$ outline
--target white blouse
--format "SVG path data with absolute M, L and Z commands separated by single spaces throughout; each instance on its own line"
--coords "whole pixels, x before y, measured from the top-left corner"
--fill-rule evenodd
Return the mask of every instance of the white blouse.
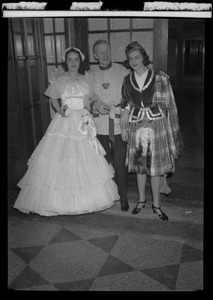
M 137 74 L 135 71 L 134 73 L 136 81 L 141 91 L 144 85 L 144 83 L 148 74 L 148 69 L 146 69 L 146 70 L 142 76 L 137 75 Z

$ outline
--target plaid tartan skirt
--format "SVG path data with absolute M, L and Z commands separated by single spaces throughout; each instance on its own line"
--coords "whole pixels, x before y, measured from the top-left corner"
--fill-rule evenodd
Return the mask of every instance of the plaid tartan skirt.
M 174 150 L 173 138 L 171 136 L 171 130 L 169 130 L 168 123 L 166 117 L 164 117 L 159 119 L 149 120 L 146 116 L 141 122 L 130 123 L 128 130 L 129 131 L 128 144 L 128 148 L 127 152 L 126 163 L 128 166 L 128 171 L 142 174 L 146 174 L 152 176 L 161 176 L 171 172 L 174 172 L 175 168 L 175 159 L 172 155 L 172 146 Z

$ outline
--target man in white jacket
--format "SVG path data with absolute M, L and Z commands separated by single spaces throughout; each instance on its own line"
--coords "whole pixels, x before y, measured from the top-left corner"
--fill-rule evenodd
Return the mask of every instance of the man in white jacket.
M 120 196 L 121 210 L 126 212 L 129 208 L 127 196 L 128 171 L 125 164 L 126 158 L 127 143 L 123 141 L 121 135 L 120 119 L 121 111 L 120 106 L 122 95 L 121 90 L 124 77 L 130 72 L 123 65 L 111 62 L 111 48 L 109 42 L 105 40 L 97 40 L 93 46 L 93 52 L 94 58 L 98 61 L 99 65 L 89 71 L 89 82 L 94 95 L 90 105 L 93 115 L 97 130 L 97 137 L 106 151 L 106 155 L 105 157 L 109 164 L 112 164 L 115 170 L 115 180 L 118 186 L 118 191 Z

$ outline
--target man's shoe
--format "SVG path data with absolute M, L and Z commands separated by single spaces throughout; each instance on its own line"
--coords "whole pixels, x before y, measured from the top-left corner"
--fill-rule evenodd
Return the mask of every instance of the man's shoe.
M 128 211 L 129 209 L 129 205 L 127 201 L 122 201 L 121 204 L 121 210 L 124 211 Z

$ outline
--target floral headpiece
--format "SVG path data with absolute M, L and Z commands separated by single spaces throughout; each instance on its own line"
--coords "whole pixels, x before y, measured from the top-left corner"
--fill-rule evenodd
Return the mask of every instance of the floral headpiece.
M 68 47 L 70 48 L 66 49 L 62 57 L 62 61 L 65 62 L 65 57 L 67 52 L 71 50 L 75 50 L 79 53 L 82 60 L 83 62 L 85 58 L 85 56 L 78 48 L 72 47 Z

